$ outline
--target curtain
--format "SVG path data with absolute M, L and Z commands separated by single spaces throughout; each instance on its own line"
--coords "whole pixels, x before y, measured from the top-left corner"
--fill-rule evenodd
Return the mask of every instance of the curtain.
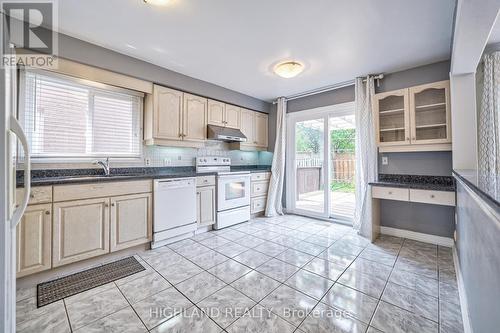
M 372 234 L 372 205 L 371 192 L 368 183 L 377 180 L 377 148 L 375 140 L 375 132 L 372 108 L 372 98 L 374 94 L 374 78 L 368 76 L 363 84 L 363 78 L 357 78 L 355 82 L 355 111 L 356 133 L 355 145 L 356 167 L 355 181 L 356 185 L 356 204 L 353 225 L 360 235 L 371 238 Z
M 285 171 L 285 158 L 286 136 L 286 100 L 283 96 L 277 99 L 276 137 L 271 172 L 271 177 L 269 185 L 265 215 L 269 217 L 283 214 L 282 199 Z
M 500 139 L 499 130 L 500 95 L 500 52 L 495 52 L 490 54 L 486 54 L 483 59 L 483 89 L 478 110 L 478 153 L 479 157 L 478 166 L 480 173 L 484 175 L 496 175 L 500 170 Z M 482 184 L 492 192 L 497 190 L 496 177 L 485 177 L 490 180 Z

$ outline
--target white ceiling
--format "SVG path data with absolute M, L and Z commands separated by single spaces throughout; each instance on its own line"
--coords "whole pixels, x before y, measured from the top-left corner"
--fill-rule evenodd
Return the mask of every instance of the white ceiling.
M 454 0 L 284 0 L 172 0 L 166 8 L 144 4 L 142 0 L 59 0 L 59 32 L 121 52 L 166 68 L 265 100 L 297 93 L 353 79 L 357 76 L 372 73 L 395 71 L 438 61 L 449 59 L 454 5 Z M 295 79 L 284 79 L 272 74 L 272 66 L 282 60 L 298 60 L 305 63 L 307 69 Z

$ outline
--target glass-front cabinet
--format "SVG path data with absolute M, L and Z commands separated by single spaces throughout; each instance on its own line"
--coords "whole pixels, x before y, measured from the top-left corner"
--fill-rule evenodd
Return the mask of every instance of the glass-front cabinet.
M 406 89 L 399 90 L 375 95 L 375 100 L 374 104 L 375 108 L 375 112 L 378 116 L 376 117 L 377 139 L 378 146 L 402 145 L 410 143 L 410 133 L 408 111 L 408 90 Z
M 451 150 L 451 131 L 449 93 L 449 81 L 443 81 L 394 91 L 376 94 L 373 101 L 377 144 L 381 152 L 398 151 Z

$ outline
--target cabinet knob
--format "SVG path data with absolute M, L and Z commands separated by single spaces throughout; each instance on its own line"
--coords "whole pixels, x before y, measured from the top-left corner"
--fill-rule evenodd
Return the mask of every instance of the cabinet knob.
M 105 207 L 109 207 L 109 204 L 107 203 L 105 203 Z
M 29 197 L 32 199 L 35 198 L 34 194 L 31 193 Z
M 411 139 L 408 137 L 406 137 L 406 141 L 409 141 Z
M 111 206 L 114 207 L 115 205 L 114 201 L 112 204 L 111 202 Z
M 430 197 L 432 198 L 435 198 L 435 195 L 433 194 L 432 193 Z
M 391 191 L 389 191 L 388 194 L 391 195 L 394 193 Z
M 411 139 L 415 141 L 417 139 L 415 137 L 411 137 L 413 138 Z
M 46 211 L 45 212 L 46 215 L 50 215 L 50 211 L 48 210 Z

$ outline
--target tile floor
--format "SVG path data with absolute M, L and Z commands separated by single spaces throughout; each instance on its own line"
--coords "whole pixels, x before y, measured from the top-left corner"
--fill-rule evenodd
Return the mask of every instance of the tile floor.
M 357 235 L 350 227 L 290 215 L 276 218 L 260 218 L 223 230 L 206 233 L 151 251 L 140 253 L 136 256 L 147 270 L 37 309 L 35 300 L 34 288 L 18 290 L 17 308 L 18 332 L 258 332 L 419 332 L 463 332 L 456 278 L 453 265 L 451 249 L 384 235 L 373 244 Z

